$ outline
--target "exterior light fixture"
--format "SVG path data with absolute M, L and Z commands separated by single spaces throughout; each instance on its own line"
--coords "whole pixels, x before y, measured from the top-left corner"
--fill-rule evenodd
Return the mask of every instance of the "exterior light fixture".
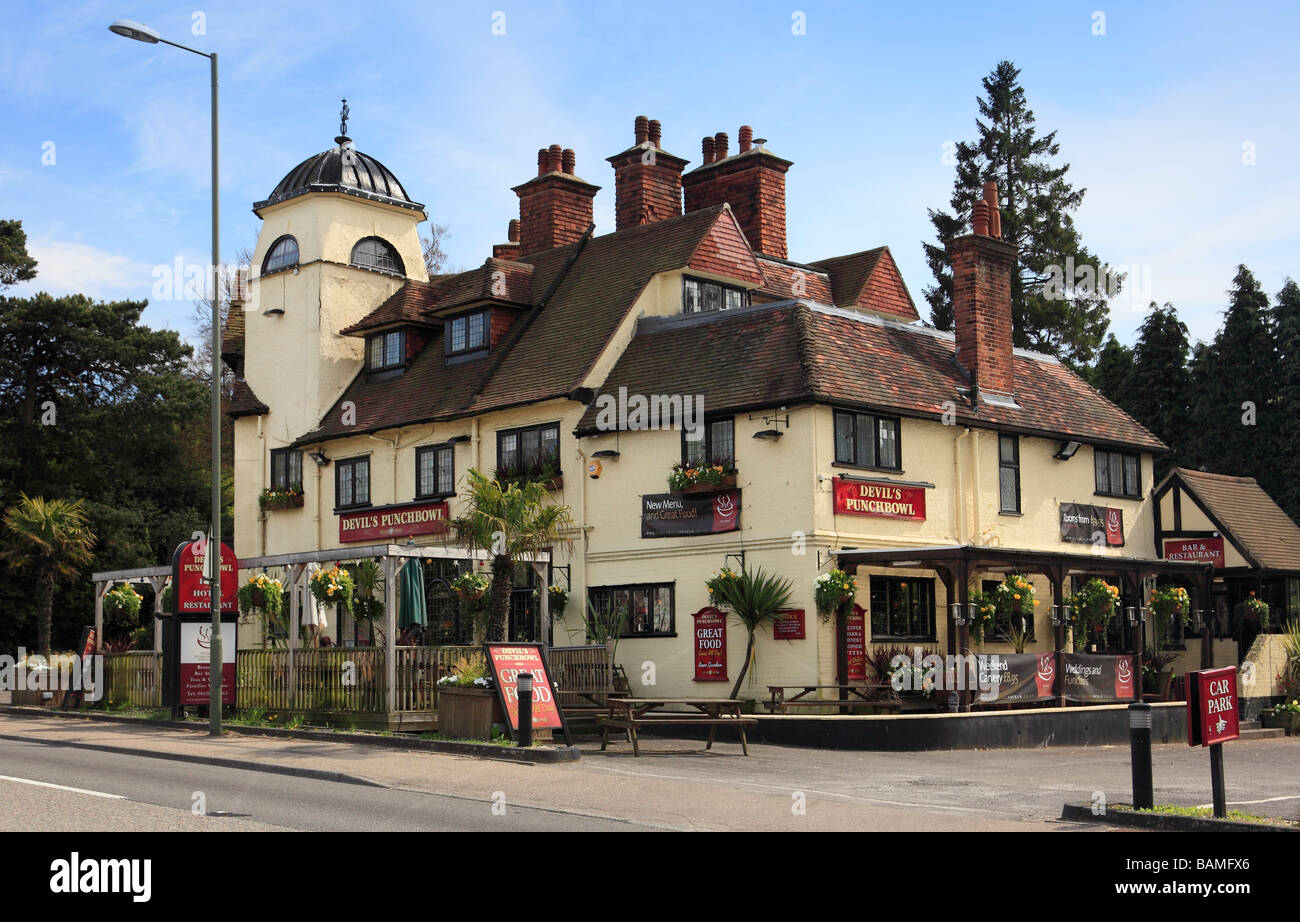
M 964 626 L 967 622 L 967 618 L 963 610 L 962 604 L 958 602 L 951 605 L 953 621 L 955 625 L 959 627 Z
M 1148 612 L 1148 607 L 1138 607 L 1138 617 L 1140 622 L 1144 624 L 1147 622 L 1148 618 L 1147 616 Z
M 767 429 L 754 432 L 753 439 L 777 440 L 784 434 L 776 429 Z
M 595 459 L 614 461 L 618 461 L 620 457 L 620 451 L 607 449 L 594 452 L 591 457 Z
M 1051 605 L 1051 622 L 1054 627 L 1059 627 L 1065 624 L 1068 619 L 1068 606 L 1058 605 Z
M 330 459 L 326 456 L 322 450 L 318 450 L 310 455 L 310 456 L 317 465 L 322 467 L 326 466 L 330 463 Z
M 461 435 L 454 436 L 448 439 L 448 443 L 453 445 L 467 443 L 471 441 L 471 436 L 463 434 Z
M 1138 623 L 1136 607 L 1129 606 L 1125 609 L 1130 626 L 1134 626 Z
M 1067 461 L 1071 459 L 1082 445 L 1080 442 L 1071 440 L 1063 442 L 1058 450 L 1053 456 L 1056 460 Z
M 125 19 L 118 19 L 109 26 L 110 31 L 121 36 L 146 43 L 157 44 L 161 38 L 160 33 L 140 23 Z

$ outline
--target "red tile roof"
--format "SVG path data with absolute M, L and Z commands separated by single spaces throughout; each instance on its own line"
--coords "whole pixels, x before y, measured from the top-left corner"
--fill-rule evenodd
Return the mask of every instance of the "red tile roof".
M 251 415 L 263 415 L 269 412 L 269 407 L 258 399 L 243 377 L 236 377 L 233 382 L 232 395 L 227 412 L 230 417 L 235 418 Z
M 914 303 L 887 246 L 856 253 L 813 262 L 811 266 L 830 273 L 835 306 L 847 308 L 858 308 L 905 320 L 919 320 Z
M 1271 570 L 1300 571 L 1300 528 L 1252 478 L 1215 474 L 1183 468 L 1174 468 L 1157 489 L 1157 494 L 1162 493 L 1171 479 L 1178 479 L 1201 502 L 1228 532 L 1227 536 L 1262 567 Z
M 614 396 L 620 386 L 641 394 L 703 394 L 709 412 L 811 401 L 882 410 L 916 417 L 943 418 L 946 403 L 955 405 L 958 423 L 1158 451 L 1166 447 L 1143 427 L 1054 359 L 1019 352 L 1015 355 L 1017 408 L 982 403 L 976 412 L 962 392 L 970 383 L 955 363 L 953 335 L 844 310 L 784 302 L 728 312 L 672 318 L 646 318 L 600 390 Z M 580 434 L 594 433 L 597 409 L 593 404 L 577 426 Z
M 435 284 L 408 281 L 379 306 L 359 321 L 341 330 L 341 335 L 351 335 L 398 324 L 431 325 L 427 312 L 437 300 L 438 290 Z

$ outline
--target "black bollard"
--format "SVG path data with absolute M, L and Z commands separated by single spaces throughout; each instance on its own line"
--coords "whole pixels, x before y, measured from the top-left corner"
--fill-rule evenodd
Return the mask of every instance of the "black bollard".
M 519 673 L 517 680 L 518 704 L 518 747 L 531 747 L 533 738 L 532 715 L 532 700 L 533 676 L 529 673 Z
M 1143 702 L 1135 702 L 1129 706 L 1132 789 L 1132 801 L 1134 809 L 1150 809 L 1153 805 L 1153 784 L 1151 750 L 1152 713 L 1150 705 Z

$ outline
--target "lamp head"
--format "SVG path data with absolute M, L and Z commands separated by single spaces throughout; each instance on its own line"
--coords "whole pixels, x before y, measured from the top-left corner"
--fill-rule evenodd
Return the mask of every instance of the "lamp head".
M 110 31 L 121 36 L 146 43 L 157 44 L 160 39 L 160 33 L 153 29 L 135 21 L 120 18 L 109 26 Z

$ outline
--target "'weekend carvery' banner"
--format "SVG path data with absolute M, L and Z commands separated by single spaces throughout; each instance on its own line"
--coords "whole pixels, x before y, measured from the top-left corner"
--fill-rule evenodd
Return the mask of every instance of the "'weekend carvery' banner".
M 700 535 L 734 531 L 739 529 L 740 490 L 727 490 L 721 492 L 694 495 L 652 494 L 642 496 L 642 538 Z
M 998 682 L 996 698 L 987 699 L 1004 702 L 1045 700 L 1054 697 L 1055 669 L 1055 653 L 1048 652 L 1040 654 L 1024 654 L 998 655 L 999 671 L 995 676 L 979 676 L 981 687 L 989 687 L 994 682 Z

